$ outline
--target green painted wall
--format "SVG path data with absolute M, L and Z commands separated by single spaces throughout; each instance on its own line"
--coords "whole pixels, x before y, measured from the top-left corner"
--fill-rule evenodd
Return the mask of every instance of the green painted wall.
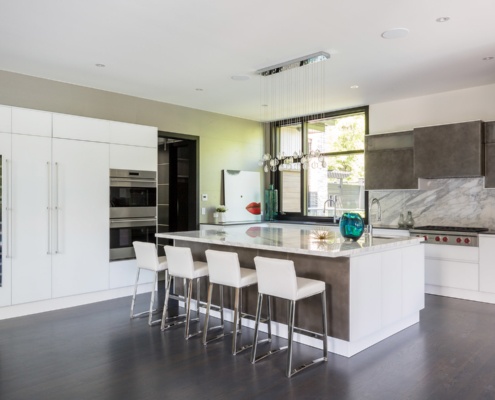
M 155 126 L 161 131 L 200 136 L 200 193 L 208 193 L 208 202 L 199 202 L 200 207 L 207 207 L 207 215 L 200 215 L 200 222 L 213 222 L 212 214 L 214 207 L 220 203 L 221 183 L 221 169 L 232 169 L 252 171 L 260 170 L 257 162 L 263 152 L 263 136 L 261 124 L 257 122 L 130 96 L 28 76 L 4 71 L 0 71 L 0 104 L 103 119 Z

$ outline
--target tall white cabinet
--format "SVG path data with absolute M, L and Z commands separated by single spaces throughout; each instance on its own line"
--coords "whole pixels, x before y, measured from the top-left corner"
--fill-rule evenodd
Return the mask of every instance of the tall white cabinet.
M 108 205 L 109 193 L 108 173 L 109 169 L 109 144 L 60 139 L 53 139 L 53 166 L 54 170 L 53 189 L 53 228 L 52 297 L 59 297 L 108 289 L 109 249 L 109 209 Z
M 11 159 L 11 134 L 4 131 L 10 131 L 10 109 L 7 113 L 6 107 L 0 107 L 0 140 L 1 176 L 0 194 L 1 198 L 1 242 L 2 247 L 1 256 L 1 270 L 0 293 L 0 307 L 11 304 L 11 221 L 10 213 L 11 195 L 10 191 L 11 187 L 11 177 L 10 173 Z
M 51 298 L 51 244 L 50 238 L 52 226 L 51 197 L 51 141 L 50 137 L 13 134 L 12 139 L 12 159 L 11 170 L 12 184 L 11 189 L 12 207 L 11 235 L 12 279 L 12 305 Z

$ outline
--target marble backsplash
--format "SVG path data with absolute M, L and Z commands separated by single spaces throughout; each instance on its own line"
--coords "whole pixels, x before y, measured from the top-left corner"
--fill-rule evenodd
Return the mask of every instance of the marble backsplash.
M 434 225 L 477 227 L 483 227 L 495 229 L 495 189 L 484 189 L 484 177 L 476 178 L 424 179 L 420 179 L 419 190 L 370 191 L 369 197 L 370 201 L 374 197 L 380 201 L 382 213 L 381 223 L 376 221 L 377 213 L 377 206 L 372 207 L 371 221 L 375 225 L 383 225 L 398 226 L 399 215 L 403 213 L 406 218 L 408 210 L 412 212 L 415 226 Z

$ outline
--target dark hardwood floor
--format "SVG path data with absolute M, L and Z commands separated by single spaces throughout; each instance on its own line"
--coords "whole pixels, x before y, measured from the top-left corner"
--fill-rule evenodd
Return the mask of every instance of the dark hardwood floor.
M 145 318 L 129 321 L 130 297 L 64 310 L 0 321 L 0 400 L 113 399 L 343 399 L 495 399 L 495 305 L 479 303 L 428 295 L 420 323 L 409 328 L 349 359 L 329 354 L 329 363 L 311 368 L 288 380 L 284 375 L 285 352 L 253 365 L 249 363 L 248 351 L 233 357 L 230 353 L 230 338 L 204 348 L 197 337 L 185 342 L 182 327 L 162 333 L 158 326 L 149 328 Z M 320 351 L 296 344 L 295 357 L 309 357 L 318 355 Z M 250 340 L 251 331 L 247 329 L 242 340 Z M 139 305 L 143 306 L 149 298 L 141 296 Z

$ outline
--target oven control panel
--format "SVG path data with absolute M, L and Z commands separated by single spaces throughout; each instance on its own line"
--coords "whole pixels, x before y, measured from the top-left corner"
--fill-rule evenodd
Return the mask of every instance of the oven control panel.
M 478 246 L 478 237 L 469 235 L 456 235 L 449 233 L 450 234 L 434 233 L 433 232 L 427 233 L 419 233 L 415 232 L 410 234 L 413 236 L 420 237 L 424 237 L 424 243 L 435 244 L 441 244 L 463 246 Z

